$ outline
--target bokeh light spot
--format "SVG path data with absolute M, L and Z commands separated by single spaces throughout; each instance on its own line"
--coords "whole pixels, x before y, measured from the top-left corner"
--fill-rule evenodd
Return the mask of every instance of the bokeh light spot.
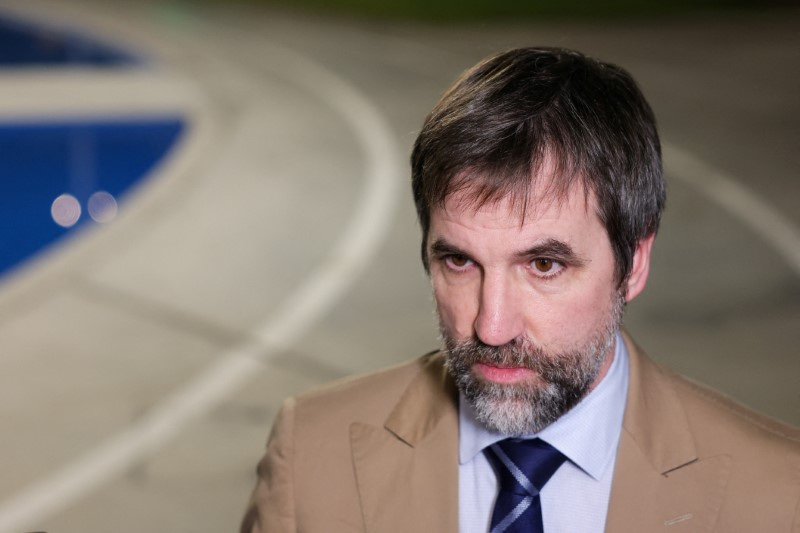
M 67 194 L 62 194 L 55 199 L 51 206 L 51 215 L 54 221 L 60 226 L 67 228 L 72 227 L 79 219 L 81 215 L 81 209 L 80 204 L 74 196 Z
M 111 221 L 116 217 L 118 210 L 117 203 L 113 195 L 104 191 L 98 191 L 91 195 L 88 201 L 88 213 L 93 220 L 99 223 L 107 223 Z

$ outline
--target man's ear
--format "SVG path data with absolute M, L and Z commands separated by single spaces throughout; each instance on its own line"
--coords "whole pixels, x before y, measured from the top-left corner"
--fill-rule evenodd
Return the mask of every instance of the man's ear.
M 632 268 L 626 282 L 626 291 L 625 298 L 628 303 L 630 301 L 642 292 L 645 287 L 649 272 L 651 252 L 655 236 L 654 232 L 638 242 L 633 258 Z

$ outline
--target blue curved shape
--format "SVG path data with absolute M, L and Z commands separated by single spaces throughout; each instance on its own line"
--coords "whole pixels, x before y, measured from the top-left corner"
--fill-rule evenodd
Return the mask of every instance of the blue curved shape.
M 77 227 L 95 223 L 85 214 L 89 198 L 94 192 L 105 191 L 117 198 L 123 196 L 165 156 L 184 130 L 184 122 L 180 116 L 146 118 L 70 121 L 2 123 L 0 127 L 0 276 L 51 243 L 62 238 Z M 74 196 L 80 203 L 83 214 L 75 226 L 64 228 L 55 223 L 51 215 L 51 205 L 56 198 L 65 193 Z
M 69 65 L 81 65 L 99 67 L 129 66 L 140 61 L 137 57 L 113 46 L 95 40 L 90 37 L 64 29 L 47 27 L 41 24 L 34 24 L 2 14 L 0 18 L 0 67 L 14 67 Z

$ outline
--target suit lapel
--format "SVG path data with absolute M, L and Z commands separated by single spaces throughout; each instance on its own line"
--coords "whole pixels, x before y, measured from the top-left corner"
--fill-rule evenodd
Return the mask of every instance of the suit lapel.
M 421 371 L 411 383 L 381 428 L 358 422 L 351 425 L 350 434 L 355 472 L 367 532 L 384 533 L 416 531 L 456 532 L 458 503 L 458 431 L 457 394 L 454 386 L 444 370 L 441 356 L 430 356 Z
M 663 530 L 668 531 L 709 531 L 713 529 L 723 498 L 730 471 L 730 458 L 724 456 L 709 458 L 699 458 L 688 420 L 681 401 L 666 371 L 642 355 L 627 334 L 625 340 L 630 357 L 630 383 L 624 421 L 616 462 L 606 530 L 612 532 Z

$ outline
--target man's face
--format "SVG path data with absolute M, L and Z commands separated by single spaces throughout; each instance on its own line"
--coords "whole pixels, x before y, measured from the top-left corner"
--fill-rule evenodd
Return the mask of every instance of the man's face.
M 596 212 L 595 198 L 576 186 L 563 201 L 542 200 L 534 189 L 524 219 L 507 198 L 475 209 L 466 193 L 454 193 L 441 208 L 432 211 L 427 247 L 432 282 L 449 369 L 481 422 L 491 429 L 511 436 L 537 432 L 572 408 L 605 374 L 613 358 L 614 338 L 625 302 L 615 278 L 615 262 L 609 238 Z

